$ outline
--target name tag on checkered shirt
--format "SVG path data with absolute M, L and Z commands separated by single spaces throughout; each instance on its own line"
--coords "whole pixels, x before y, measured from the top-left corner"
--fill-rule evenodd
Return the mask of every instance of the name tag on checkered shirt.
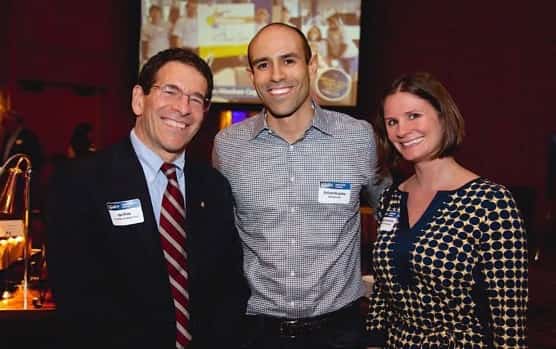
M 318 197 L 319 203 L 334 204 L 349 204 L 350 199 L 351 195 L 351 183 L 333 182 L 320 182 Z

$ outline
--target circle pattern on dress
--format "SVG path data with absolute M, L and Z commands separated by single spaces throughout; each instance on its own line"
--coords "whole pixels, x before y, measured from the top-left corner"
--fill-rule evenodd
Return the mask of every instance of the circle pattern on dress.
M 483 178 L 479 178 L 450 193 L 445 201 L 418 233 L 410 251 L 410 266 L 411 282 L 408 286 L 399 282 L 393 263 L 397 223 L 391 231 L 379 231 L 373 251 L 373 264 L 376 281 L 367 320 L 367 330 L 387 330 L 387 348 L 486 348 L 491 340 L 498 347 L 525 347 L 525 327 L 527 299 L 527 252 L 523 222 L 510 192 L 504 187 Z M 383 194 L 377 214 L 379 226 L 385 212 L 400 212 L 401 191 L 389 188 L 391 194 L 387 203 Z

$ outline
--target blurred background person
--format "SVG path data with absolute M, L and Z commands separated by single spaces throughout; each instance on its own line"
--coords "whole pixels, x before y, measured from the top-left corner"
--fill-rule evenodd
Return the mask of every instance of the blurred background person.
M 343 25 L 343 23 L 340 16 L 335 12 L 334 13 L 330 15 L 326 18 L 327 30 L 329 30 L 342 29 Z
M 144 62 L 161 50 L 169 48 L 169 24 L 163 20 L 161 7 L 157 5 L 151 5 L 149 9 L 149 16 L 148 21 L 144 22 L 141 31 L 141 45 L 142 61 Z
M 80 122 L 74 127 L 66 149 L 65 153 L 58 153 L 54 154 L 50 157 L 48 165 L 45 170 L 48 179 L 50 178 L 61 170 L 65 169 L 69 165 L 75 160 L 90 156 L 95 153 L 97 149 L 92 139 L 91 135 L 93 128 L 92 124 L 88 122 Z
M 337 25 L 333 25 L 327 29 L 325 62 L 328 66 L 341 69 L 348 73 L 352 78 L 356 78 L 358 67 L 358 58 L 359 50 L 351 40 L 346 40 L 342 27 Z
M 325 67 L 326 65 L 324 58 L 326 56 L 327 44 L 326 40 L 323 40 L 322 31 L 318 26 L 314 25 L 309 28 L 306 35 L 311 49 L 312 55 L 317 56 L 319 68 Z
M 270 15 L 269 11 L 265 8 L 256 8 L 254 17 L 255 23 L 255 32 L 258 32 L 261 28 L 270 23 Z
M 169 42 L 171 43 L 172 39 L 172 33 L 174 32 L 175 26 L 181 15 L 181 13 L 179 5 L 175 4 L 170 7 L 168 15 L 169 32 L 168 33 Z
M 198 30 L 197 7 L 197 0 L 189 0 L 186 4 L 186 14 L 177 20 L 171 35 L 171 47 L 183 47 L 197 53 L 199 48 L 198 37 Z
M 290 11 L 286 6 L 282 6 L 281 11 L 280 23 L 281 22 L 292 26 L 296 26 L 295 25 L 291 20 L 291 15 Z
M 73 131 L 67 151 L 67 158 L 72 159 L 79 158 L 93 154 L 97 150 L 91 138 L 91 134 L 93 127 L 89 122 L 83 122 L 78 124 L 77 124 Z
M 14 110 L 9 110 L 0 116 L 0 141 L 1 147 L 0 151 L 2 164 L 12 155 L 20 153 L 28 155 L 32 163 L 32 168 L 34 173 L 39 173 L 44 161 L 42 148 L 36 134 L 24 126 L 24 120 L 22 115 L 18 112 Z

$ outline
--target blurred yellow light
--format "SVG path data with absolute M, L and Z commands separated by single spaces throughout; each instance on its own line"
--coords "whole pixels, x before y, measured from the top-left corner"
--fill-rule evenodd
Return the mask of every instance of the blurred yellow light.
M 232 111 L 230 110 L 224 110 L 220 112 L 220 118 L 219 129 L 223 129 L 231 125 L 232 123 Z

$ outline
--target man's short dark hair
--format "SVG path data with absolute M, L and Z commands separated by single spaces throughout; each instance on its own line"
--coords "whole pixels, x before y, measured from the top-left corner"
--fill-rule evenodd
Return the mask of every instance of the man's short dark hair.
M 166 63 L 174 61 L 190 66 L 197 70 L 205 79 L 207 82 L 207 90 L 205 96 L 208 102 L 211 100 L 213 87 L 213 76 L 210 68 L 206 62 L 191 50 L 183 48 L 171 48 L 159 52 L 148 60 L 140 71 L 137 84 L 142 87 L 144 93 L 148 95 L 152 87 L 155 82 L 157 73 Z

